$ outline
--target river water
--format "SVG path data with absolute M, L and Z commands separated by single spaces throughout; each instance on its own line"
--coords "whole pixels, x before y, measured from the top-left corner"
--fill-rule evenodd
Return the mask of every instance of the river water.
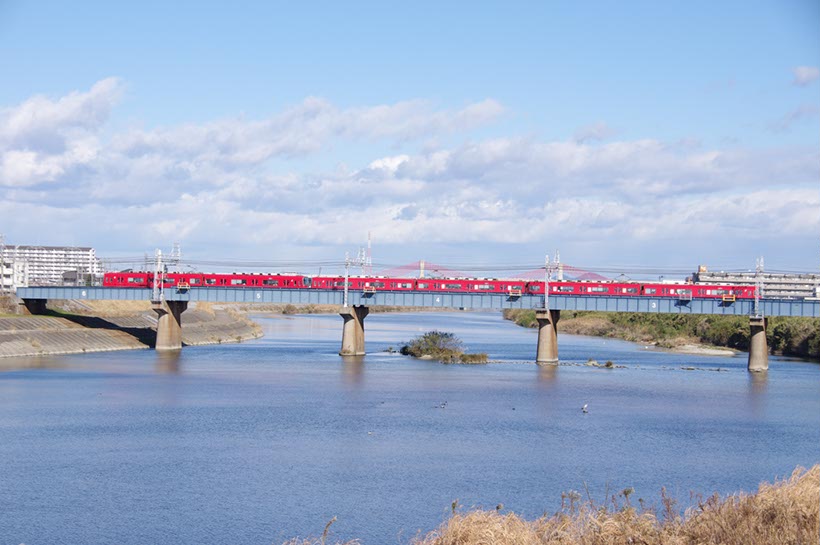
M 0 545 L 202 543 L 271 544 L 296 536 L 319 535 L 332 516 L 331 539 L 359 538 L 366 544 L 405 543 L 420 531 L 427 532 L 445 519 L 453 504 L 510 510 L 532 517 L 558 509 L 563 491 L 588 489 L 594 500 L 631 486 L 635 496 L 657 504 L 662 485 L 686 507 L 692 490 L 705 493 L 755 489 L 759 482 L 820 462 L 820 364 L 772 357 L 768 374 L 747 374 L 745 354 L 729 357 L 679 355 L 614 340 L 561 335 L 559 368 L 534 366 L 535 333 L 502 320 L 498 313 L 434 313 L 430 314 L 371 314 L 366 320 L 368 356 L 340 359 L 341 317 L 330 315 L 260 318 L 266 337 L 245 344 L 186 348 L 175 358 L 142 351 L 47 357 L 15 362 L 27 367 L 0 373 Z M 470 351 L 487 352 L 496 363 L 475 366 L 438 364 L 383 352 L 431 328 L 457 333 Z M 626 367 L 602 370 L 581 365 L 590 358 Z

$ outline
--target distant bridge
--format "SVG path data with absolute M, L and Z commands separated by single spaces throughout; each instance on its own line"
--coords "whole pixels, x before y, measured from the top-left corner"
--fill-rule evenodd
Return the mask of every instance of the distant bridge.
M 749 370 L 763 370 L 768 368 L 768 350 L 765 336 L 766 316 L 787 316 L 820 318 L 820 300 L 794 300 L 762 299 L 756 310 L 753 300 L 724 301 L 717 299 L 678 299 L 673 297 L 627 296 L 549 295 L 547 311 L 543 295 L 513 295 L 494 293 L 457 293 L 417 291 L 378 291 L 371 293 L 349 290 L 347 307 L 343 306 L 345 293 L 341 290 L 311 289 L 266 289 L 198 287 L 185 290 L 165 289 L 162 300 L 153 302 L 154 310 L 159 314 L 156 349 L 181 349 L 180 317 L 189 302 L 240 303 L 260 303 L 337 305 L 344 320 L 341 355 L 364 355 L 364 320 L 371 307 L 385 306 L 446 308 L 479 310 L 534 309 L 539 325 L 536 363 L 554 363 L 558 361 L 557 326 L 561 310 L 749 316 L 752 336 L 749 358 Z M 48 299 L 73 300 L 152 300 L 153 293 L 151 289 L 128 288 L 50 286 L 19 288 L 17 293 L 31 313 L 43 313 Z

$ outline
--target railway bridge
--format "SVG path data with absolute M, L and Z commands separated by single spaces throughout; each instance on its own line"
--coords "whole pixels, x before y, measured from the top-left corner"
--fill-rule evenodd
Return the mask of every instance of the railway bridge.
M 31 314 L 44 313 L 48 299 L 71 300 L 152 300 L 153 307 L 158 316 L 156 350 L 181 350 L 181 318 L 189 303 L 200 301 L 219 303 L 275 303 L 336 305 L 343 320 L 340 356 L 360 356 L 365 354 L 365 333 L 364 322 L 370 308 L 380 306 L 491 310 L 514 309 L 535 309 L 538 326 L 536 364 L 554 364 L 558 362 L 558 345 L 557 326 L 561 310 L 749 316 L 751 337 L 748 365 L 750 371 L 768 370 L 768 349 L 765 330 L 768 316 L 791 316 L 820 318 L 820 301 L 804 299 L 761 299 L 756 309 L 754 300 L 686 299 L 671 297 L 633 296 L 549 295 L 547 302 L 543 295 L 512 295 L 497 293 L 460 293 L 409 291 L 351 291 L 346 294 L 342 290 L 309 288 L 297 289 L 276 289 L 205 287 L 182 289 L 167 289 L 158 300 L 151 289 L 131 288 L 48 286 L 19 288 L 17 294 Z

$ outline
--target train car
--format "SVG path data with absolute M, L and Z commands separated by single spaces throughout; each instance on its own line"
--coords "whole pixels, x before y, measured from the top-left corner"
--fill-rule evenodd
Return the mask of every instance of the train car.
M 557 281 L 548 283 L 550 295 L 646 297 L 666 297 L 686 300 L 703 298 L 730 301 L 754 298 L 754 286 L 681 283 L 626 282 L 608 281 Z M 384 291 L 423 291 L 441 293 L 486 293 L 505 294 L 511 297 L 543 294 L 544 282 L 511 279 L 457 278 L 420 278 L 414 279 L 371 276 L 352 276 L 347 279 L 348 290 L 369 293 Z M 340 276 L 312 276 L 293 273 L 276 274 L 260 273 L 167 273 L 162 276 L 163 288 L 187 289 L 202 287 L 270 289 L 318 289 L 345 290 L 345 278 Z M 103 286 L 111 287 L 153 288 L 154 272 L 124 271 L 105 273 Z
M 134 271 L 124 271 L 120 272 L 108 272 L 103 275 L 103 287 L 134 288 L 145 288 L 150 287 L 153 279 L 153 273 Z
M 683 300 L 695 298 L 720 299 L 726 301 L 740 299 L 754 299 L 754 286 L 720 285 L 682 283 L 678 284 L 634 282 L 625 283 L 619 282 L 550 282 L 550 294 L 557 295 L 578 295 L 585 296 L 668 297 Z

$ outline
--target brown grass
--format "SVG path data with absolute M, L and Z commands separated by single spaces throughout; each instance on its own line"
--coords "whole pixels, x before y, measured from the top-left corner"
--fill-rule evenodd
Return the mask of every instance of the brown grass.
M 596 505 L 592 500 L 578 504 L 577 492 L 563 497 L 569 500 L 558 513 L 531 521 L 526 520 L 513 513 L 477 510 L 454 514 L 437 529 L 413 541 L 413 545 L 603 545 L 629 544 L 658 545 L 805 545 L 818 543 L 820 530 L 820 464 L 808 470 L 798 467 L 790 477 L 771 484 L 763 483 L 755 494 L 738 493 L 721 499 L 718 495 L 698 499 L 697 505 L 679 516 L 673 501 L 663 494 L 662 508 L 636 508 L 629 503 L 630 489 L 610 498 L 607 505 Z

